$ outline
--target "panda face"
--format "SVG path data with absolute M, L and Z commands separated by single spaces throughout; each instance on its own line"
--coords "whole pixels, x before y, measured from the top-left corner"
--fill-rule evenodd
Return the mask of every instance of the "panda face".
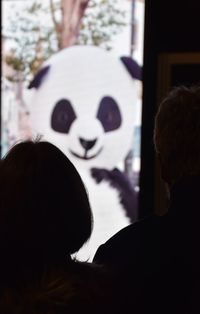
M 104 96 L 100 101 L 96 118 L 93 122 L 94 126 L 92 128 L 95 132 L 93 138 L 88 138 L 88 136 L 84 134 L 84 128 L 87 123 L 85 120 L 80 117 L 71 130 L 71 134 L 76 134 L 76 138 L 72 141 L 72 148 L 69 147 L 69 152 L 77 158 L 85 160 L 89 160 L 98 156 L 101 152 L 103 148 L 103 145 L 98 143 L 102 143 L 103 132 L 110 132 L 115 130 L 119 128 L 121 124 L 122 120 L 120 111 L 116 101 L 110 96 Z M 70 101 L 66 99 L 60 99 L 56 104 L 53 110 L 51 117 L 51 126 L 53 130 L 60 133 L 69 134 L 71 128 L 77 117 L 75 113 L 72 105 Z M 73 151 L 74 142 L 75 140 L 78 142 L 77 151 Z M 78 132 L 79 128 L 82 131 Z M 91 150 L 94 153 L 90 154 Z M 81 125 L 83 126 L 81 129 Z M 101 124 L 100 126 L 99 121 Z M 85 119 L 88 120 L 88 118 Z
M 31 116 L 32 124 L 35 134 L 43 135 L 43 138 L 52 142 L 60 148 L 78 168 L 88 168 L 95 167 L 111 169 L 123 160 L 131 147 L 132 137 L 134 125 L 134 106 L 136 102 L 136 87 L 133 79 L 125 68 L 120 59 L 110 53 L 96 47 L 86 46 L 81 47 L 75 46 L 61 51 L 51 58 L 47 63 L 50 69 L 46 78 L 42 84 L 35 92 L 31 106 Z

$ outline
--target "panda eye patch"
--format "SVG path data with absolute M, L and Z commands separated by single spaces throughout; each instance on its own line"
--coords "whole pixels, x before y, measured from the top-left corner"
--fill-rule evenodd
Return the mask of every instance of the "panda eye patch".
M 56 104 L 53 110 L 51 118 L 51 126 L 54 131 L 61 133 L 68 133 L 71 126 L 73 122 L 76 118 L 76 115 L 71 104 L 69 100 L 65 99 L 60 99 Z
M 110 96 L 106 96 L 101 99 L 98 110 L 97 117 L 101 122 L 103 126 L 105 132 L 107 132 L 115 130 L 119 128 L 121 124 L 122 120 L 120 111 L 116 101 L 111 97 Z

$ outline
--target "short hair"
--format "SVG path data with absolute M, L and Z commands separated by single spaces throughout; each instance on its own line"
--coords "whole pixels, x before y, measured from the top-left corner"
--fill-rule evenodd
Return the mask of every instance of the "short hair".
M 14 251 L 13 256 L 31 254 L 29 255 L 41 254 L 46 261 L 51 263 L 50 259 L 63 257 L 78 251 L 81 246 L 87 241 L 91 234 L 92 226 L 92 215 L 86 191 L 83 183 L 76 169 L 66 156 L 55 146 L 49 142 L 27 141 L 15 145 L 1 161 L 0 166 L 0 250 Z
M 154 140 L 156 152 L 160 154 L 163 164 L 168 167 L 171 167 L 170 172 L 171 178 L 174 182 L 185 176 L 194 175 L 200 175 L 200 86 L 195 86 L 189 87 L 181 86 L 173 89 L 161 103 L 155 119 Z

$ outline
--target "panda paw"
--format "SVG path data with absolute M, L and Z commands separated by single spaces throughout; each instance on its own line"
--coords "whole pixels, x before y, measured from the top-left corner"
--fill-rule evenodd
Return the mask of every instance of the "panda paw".
M 109 180 L 109 171 L 105 169 L 93 168 L 91 170 L 91 174 L 94 179 L 98 184 L 104 180 Z

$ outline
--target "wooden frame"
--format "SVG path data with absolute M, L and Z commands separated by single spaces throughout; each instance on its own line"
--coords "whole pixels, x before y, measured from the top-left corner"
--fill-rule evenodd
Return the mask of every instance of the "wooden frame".
M 164 53 L 160 54 L 158 58 L 157 95 L 157 106 L 169 91 L 172 88 L 179 85 L 195 85 L 200 83 L 200 53 L 186 53 Z M 155 212 L 159 214 L 163 214 L 167 209 L 167 203 L 166 190 L 163 181 L 161 180 L 160 169 L 158 160 L 156 160 L 155 167 Z
M 183 72 L 185 66 L 185 73 L 187 70 L 188 65 L 196 67 L 197 66 L 200 70 L 200 53 L 164 53 L 159 55 L 158 62 L 158 94 L 157 92 L 158 100 L 158 104 L 160 101 L 173 86 L 173 67 L 178 65 Z M 200 82 L 200 71 L 199 74 L 199 82 L 196 81 L 195 79 L 188 76 L 188 82 L 182 81 L 180 81 L 178 85 L 183 85 L 188 83 L 189 85 L 193 84 Z

